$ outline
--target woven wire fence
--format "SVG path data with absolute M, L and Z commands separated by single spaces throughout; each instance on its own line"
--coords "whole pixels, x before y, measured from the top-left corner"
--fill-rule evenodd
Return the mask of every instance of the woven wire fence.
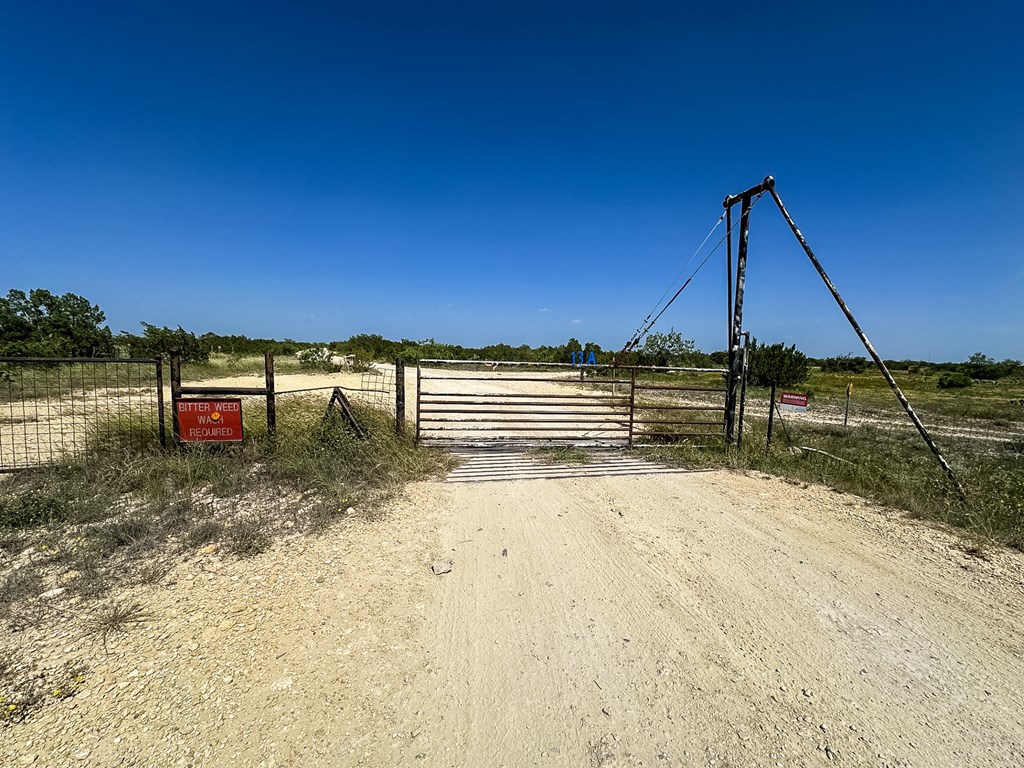
M 99 444 L 121 447 L 143 447 L 163 444 L 165 439 L 162 412 L 162 369 L 159 361 L 151 359 L 130 359 L 20 358 L 0 357 L 0 473 L 50 464 Z
M 352 379 L 340 379 L 338 384 L 292 389 L 278 389 L 276 395 L 281 396 L 303 394 L 322 391 L 327 392 L 336 389 L 341 390 L 351 401 L 390 413 L 394 415 L 396 411 L 396 379 L 394 367 L 371 365 L 368 370 L 361 372 L 359 386 L 352 386 Z M 339 383 L 348 380 L 347 384 Z
M 359 390 L 349 394 L 360 402 L 375 408 L 394 414 L 396 407 L 395 372 L 393 368 L 372 366 L 362 373 Z

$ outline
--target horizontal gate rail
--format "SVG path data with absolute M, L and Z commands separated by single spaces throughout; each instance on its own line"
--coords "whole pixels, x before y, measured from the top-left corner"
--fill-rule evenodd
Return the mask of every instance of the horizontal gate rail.
M 724 399 L 728 390 L 723 386 L 703 386 L 696 384 L 666 384 L 637 381 L 633 388 L 633 414 L 630 444 L 662 444 L 676 440 L 700 438 L 725 439 L 724 415 L 726 411 Z M 714 395 L 716 403 L 665 402 L 664 398 L 683 398 L 692 393 L 699 401 Z M 700 373 L 725 373 L 724 370 L 705 370 Z
M 522 422 L 518 422 L 511 426 L 478 427 L 476 426 L 459 427 L 457 431 L 462 432 L 502 431 L 505 432 L 533 432 L 554 431 L 564 433 L 568 431 L 564 426 L 528 426 Z M 599 430 L 592 430 L 600 433 L 610 432 L 628 432 L 628 425 L 617 425 L 613 426 L 603 427 Z M 421 431 L 441 431 L 440 427 L 421 427 Z
M 510 382 L 514 383 L 521 382 L 532 382 L 562 384 L 578 383 L 580 380 L 576 378 L 508 376 L 506 377 L 499 374 L 488 376 L 461 376 L 451 377 L 425 376 L 421 377 L 421 381 L 467 381 Z M 629 379 L 600 379 L 587 382 L 594 384 L 630 384 Z
M 628 398 L 620 394 L 529 394 L 508 392 L 484 394 L 474 394 L 470 392 L 421 392 L 422 397 L 482 397 L 488 400 L 526 398 L 541 400 L 546 399 L 577 400 L 619 400 L 627 403 Z M 450 402 L 454 404 L 457 400 L 438 400 L 438 402 Z
M 693 392 L 718 392 L 724 394 L 727 390 L 723 388 L 691 387 L 660 385 L 648 385 L 636 384 L 636 391 L 647 390 L 674 391 Z
M 564 414 L 564 411 L 551 410 L 535 411 L 525 411 L 521 410 L 513 411 L 498 409 L 479 408 L 475 409 L 458 408 L 448 409 L 441 409 L 421 408 L 420 412 L 426 414 L 454 414 L 477 415 L 487 414 L 514 415 L 555 415 Z M 572 411 L 583 416 L 596 416 L 607 415 L 609 411 L 584 410 Z
M 573 416 L 565 418 L 535 418 L 525 419 L 521 417 L 545 416 L 549 414 L 508 414 L 518 417 L 514 420 L 495 418 L 471 418 L 461 419 L 427 418 L 420 419 L 422 423 L 450 424 L 455 425 L 478 423 L 499 423 L 520 425 L 551 424 L 593 424 L 600 425 L 618 423 L 610 417 L 598 414 L 592 414 L 593 418 L 583 419 Z M 628 419 L 628 413 L 621 414 L 621 418 Z M 650 423 L 677 423 L 675 422 L 646 422 Z M 560 416 L 566 416 L 566 414 L 552 414 Z
M 667 420 L 652 420 L 634 419 L 634 424 L 649 425 L 703 425 L 721 427 L 722 421 L 689 421 Z
M 708 411 L 724 411 L 726 406 L 684 405 L 671 405 L 649 404 L 643 404 L 642 407 L 647 410 L 685 410 Z
M 543 372 L 559 366 L 533 363 L 537 371 L 522 370 L 532 365 L 518 362 L 519 371 L 494 370 L 512 363 L 485 364 L 478 361 L 422 361 L 417 371 L 417 437 L 447 445 L 461 441 L 511 444 L 515 442 L 552 441 L 623 446 L 678 439 L 724 437 L 725 386 L 709 386 L 710 381 L 678 379 L 677 374 L 725 374 L 724 369 L 644 368 L 601 366 L 574 366 L 574 374 Z M 488 366 L 493 370 L 480 372 L 479 367 L 454 372 L 422 369 L 428 363 L 449 366 Z M 662 381 L 637 381 L 640 371 L 658 376 Z M 691 394 L 697 402 L 679 401 Z

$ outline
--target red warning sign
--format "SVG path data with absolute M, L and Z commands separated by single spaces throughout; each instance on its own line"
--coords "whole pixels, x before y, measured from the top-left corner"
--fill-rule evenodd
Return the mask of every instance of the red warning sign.
M 181 442 L 229 442 L 242 440 L 242 422 L 241 399 L 208 399 L 192 398 L 178 400 L 176 404 L 180 438 Z
M 795 410 L 806 411 L 808 407 L 809 398 L 807 394 L 798 393 L 782 392 L 780 396 L 780 405 L 788 409 Z

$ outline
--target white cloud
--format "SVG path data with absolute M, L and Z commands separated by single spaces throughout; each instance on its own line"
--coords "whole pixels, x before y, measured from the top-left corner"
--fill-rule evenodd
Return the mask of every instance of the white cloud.
M 543 313 L 547 313 L 552 312 L 550 308 L 545 307 L 540 309 L 539 308 L 538 312 Z
M 580 319 L 575 319 L 571 321 L 571 324 L 578 325 L 580 325 L 584 322 Z

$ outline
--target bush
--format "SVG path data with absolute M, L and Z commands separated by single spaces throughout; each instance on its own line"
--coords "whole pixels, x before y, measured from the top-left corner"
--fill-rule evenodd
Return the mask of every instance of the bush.
M 752 338 L 749 347 L 748 381 L 755 386 L 770 386 L 773 382 L 783 387 L 791 387 L 807 380 L 810 371 L 807 357 L 793 345 L 787 347 L 781 343 L 765 346 L 759 345 L 756 339 Z
M 849 355 L 840 356 L 822 359 L 820 367 L 823 372 L 843 372 L 855 374 L 863 373 L 870 367 L 871 363 L 868 359 L 862 356 L 856 357 Z
M 981 353 L 974 353 L 967 362 L 959 366 L 959 370 L 976 380 L 986 380 L 993 381 L 1010 376 L 1019 370 L 1022 365 L 1020 361 L 1009 359 L 999 362 Z
M 938 389 L 950 389 L 971 387 L 972 383 L 971 377 L 963 373 L 955 372 L 947 372 L 940 375 L 937 382 Z

